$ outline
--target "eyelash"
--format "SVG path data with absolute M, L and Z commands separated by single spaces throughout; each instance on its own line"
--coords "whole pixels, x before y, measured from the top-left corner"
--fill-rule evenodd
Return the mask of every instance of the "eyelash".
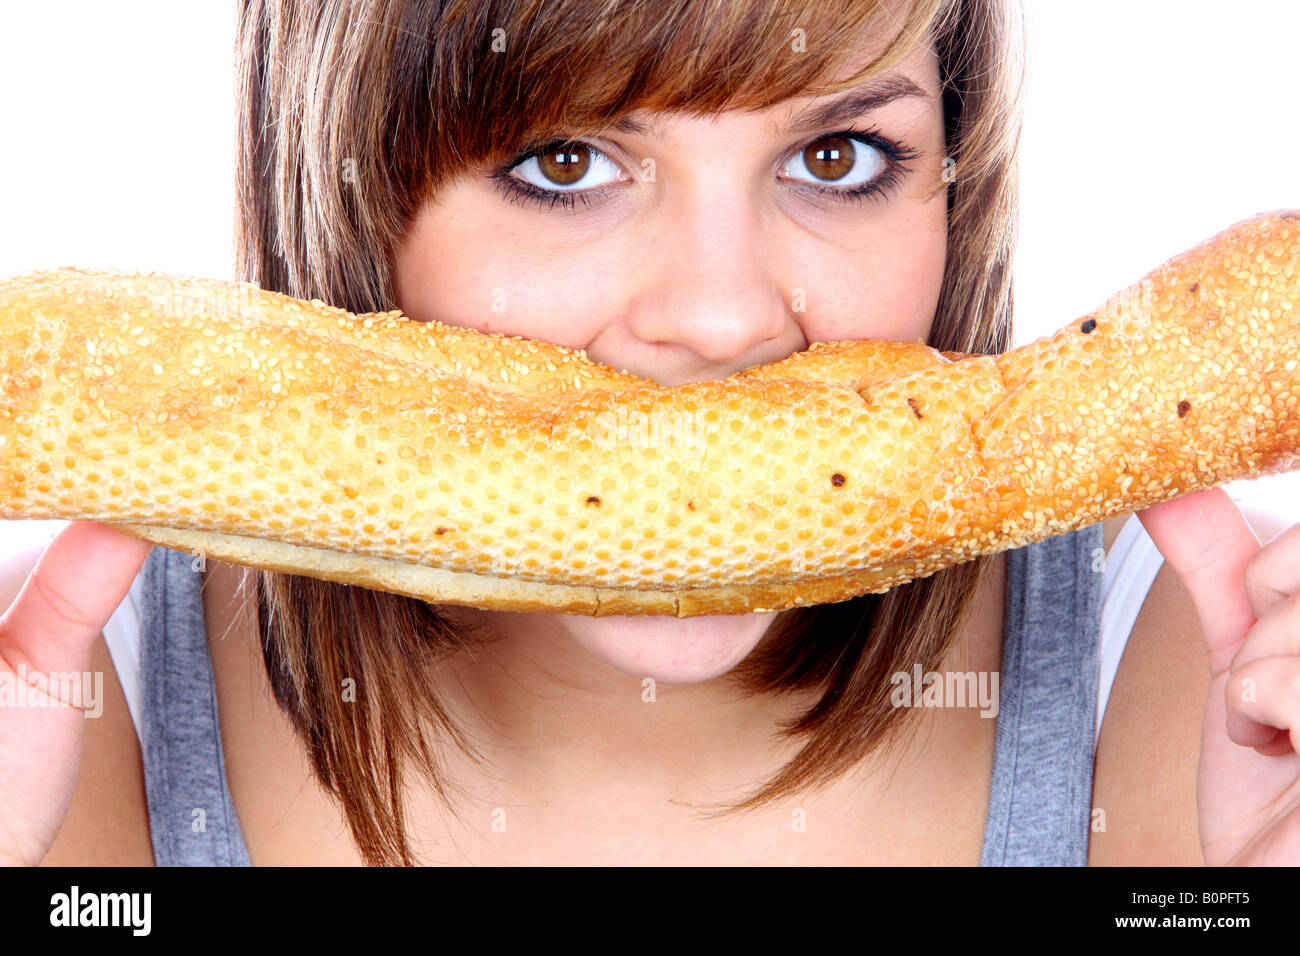
M 860 202 L 868 198 L 881 201 L 913 170 L 905 163 L 921 155 L 918 150 L 882 135 L 875 129 L 862 130 L 851 127 L 843 130 L 822 134 L 792 151 L 791 156 L 817 142 L 836 137 L 843 137 L 879 150 L 887 161 L 887 167 L 874 180 L 849 189 L 822 186 L 804 181 L 796 184 L 796 188 L 806 189 L 843 202 Z M 559 204 L 572 211 L 580 201 L 586 208 L 610 190 L 600 187 L 584 190 L 547 190 L 510 175 L 515 168 L 549 148 L 572 142 L 558 139 L 543 143 L 522 154 L 488 175 L 511 202 L 532 203 L 540 207 L 553 208 Z M 584 143 L 589 149 L 606 154 L 595 147 Z

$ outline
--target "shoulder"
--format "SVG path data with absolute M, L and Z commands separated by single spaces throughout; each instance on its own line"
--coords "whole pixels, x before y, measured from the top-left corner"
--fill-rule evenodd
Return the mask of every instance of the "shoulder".
M 103 673 L 102 711 L 98 717 L 86 719 L 78 777 L 68 814 L 42 865 L 153 865 L 139 740 L 103 634 L 96 639 L 91 662 L 92 673 Z M 44 549 L 38 547 L 0 557 L 0 613 L 8 609 L 23 587 Z
M 1188 592 L 1166 563 L 1154 579 L 1126 645 L 1104 714 L 1094 770 L 1093 819 L 1089 859 L 1090 865 L 1202 865 L 1195 798 L 1203 710 L 1209 682 L 1209 670 L 1197 616 Z M 1242 513 L 1260 541 L 1265 544 L 1291 524 L 1272 512 L 1241 506 Z M 1108 529 L 1115 532 L 1129 516 L 1122 516 Z

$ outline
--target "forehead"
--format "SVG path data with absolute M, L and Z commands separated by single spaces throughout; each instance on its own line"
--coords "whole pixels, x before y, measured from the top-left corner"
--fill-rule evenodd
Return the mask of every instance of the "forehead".
M 900 103 L 909 104 L 913 112 L 939 104 L 940 81 L 938 57 L 929 41 L 916 45 L 890 67 L 855 86 L 833 93 L 815 93 L 792 96 L 766 107 L 740 107 L 704 117 L 673 110 L 636 110 L 612 124 L 611 130 L 662 139 L 668 138 L 668 127 L 673 124 L 700 122 L 716 123 L 725 113 L 748 115 L 765 119 L 773 134 L 807 132 Z M 863 47 L 859 60 L 839 72 L 833 82 L 854 76 L 878 51 L 874 42 Z
M 428 155 L 415 160 L 432 184 L 464 168 L 507 160 L 554 139 L 592 137 L 638 120 L 708 118 L 741 112 L 762 114 L 764 121 L 786 126 L 792 115 L 813 103 L 845 93 L 847 84 L 864 72 L 871 81 L 885 74 L 904 75 L 933 96 L 939 91 L 938 62 L 930 48 L 929 32 L 950 0 L 821 0 L 809 7 L 804 0 L 727 0 L 717 5 L 696 0 L 660 0 L 654 5 L 627 5 L 611 22 L 548 16 L 531 26 L 526 55 L 496 56 L 479 65 L 480 53 L 472 52 L 473 69 L 440 69 L 432 74 L 428 108 L 419 112 L 436 118 L 427 136 Z M 575 7 L 598 0 L 556 0 L 558 8 Z
M 916 44 L 889 67 L 855 86 L 839 92 L 796 94 L 772 106 L 768 112 L 773 117 L 788 117 L 791 125 L 797 126 L 804 120 L 809 126 L 818 124 L 818 117 L 827 111 L 827 107 L 839 101 L 855 103 L 858 115 L 899 102 L 908 102 L 914 107 L 930 101 L 938 103 L 941 85 L 939 59 L 927 37 L 924 42 Z M 873 41 L 864 44 L 862 52 L 852 64 L 834 77 L 835 83 L 852 77 L 877 54 L 879 43 Z
M 897 73 L 907 76 L 923 86 L 926 91 L 933 94 L 938 92 L 939 76 L 939 60 L 932 37 L 928 34 L 919 42 L 914 44 L 881 72 L 886 74 Z M 835 82 L 851 77 L 856 72 L 866 67 L 880 52 L 884 44 L 883 39 L 876 34 L 866 38 L 844 69 L 838 71 L 834 77 Z

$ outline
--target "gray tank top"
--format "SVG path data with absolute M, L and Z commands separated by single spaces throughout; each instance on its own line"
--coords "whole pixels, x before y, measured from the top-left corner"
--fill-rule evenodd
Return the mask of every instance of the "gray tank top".
M 1098 683 L 1102 572 L 1098 556 L 1104 554 L 1102 524 L 1095 525 L 1008 552 L 1006 610 L 995 755 L 980 865 L 1087 865 Z M 157 865 L 244 866 L 251 865 L 227 782 L 218 723 L 217 702 L 200 597 L 201 575 L 192 569 L 192 556 L 156 546 L 142 569 L 144 597 L 141 619 L 141 737 L 150 831 Z

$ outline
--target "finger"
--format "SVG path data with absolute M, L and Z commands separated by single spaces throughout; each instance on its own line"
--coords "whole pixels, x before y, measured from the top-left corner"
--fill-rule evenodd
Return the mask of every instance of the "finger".
M 1275 606 L 1254 623 L 1234 655 L 1230 667 L 1234 671 L 1254 660 L 1267 657 L 1300 656 L 1300 591 L 1296 592 Z
M 1267 744 L 1257 745 L 1253 748 L 1262 755 L 1269 756 L 1279 756 L 1292 753 L 1293 749 L 1289 731 L 1280 729 L 1275 731 L 1273 738 Z
M 1137 513 L 1154 544 L 1177 574 L 1192 598 L 1210 659 L 1212 676 L 1217 676 L 1227 670 L 1234 652 L 1256 619 L 1244 586 L 1245 568 L 1251 557 L 1260 550 L 1260 543 L 1237 506 L 1221 486 L 1181 496 Z
M 1248 596 L 1257 618 L 1262 618 L 1276 606 L 1300 590 L 1300 524 L 1295 524 L 1275 537 L 1250 559 L 1246 569 L 1246 585 Z
M 153 545 L 97 523 L 73 522 L 61 529 L 45 549 L 12 605 L 0 618 L 0 655 L 15 670 L 24 663 L 29 671 L 48 672 L 87 669 L 93 642 L 125 596 Z
M 1288 732 L 1291 746 L 1300 754 L 1300 657 L 1267 657 L 1253 661 L 1232 673 L 1225 688 L 1227 707 L 1227 732 L 1230 739 L 1243 746 L 1262 747 L 1273 742 L 1279 731 Z

